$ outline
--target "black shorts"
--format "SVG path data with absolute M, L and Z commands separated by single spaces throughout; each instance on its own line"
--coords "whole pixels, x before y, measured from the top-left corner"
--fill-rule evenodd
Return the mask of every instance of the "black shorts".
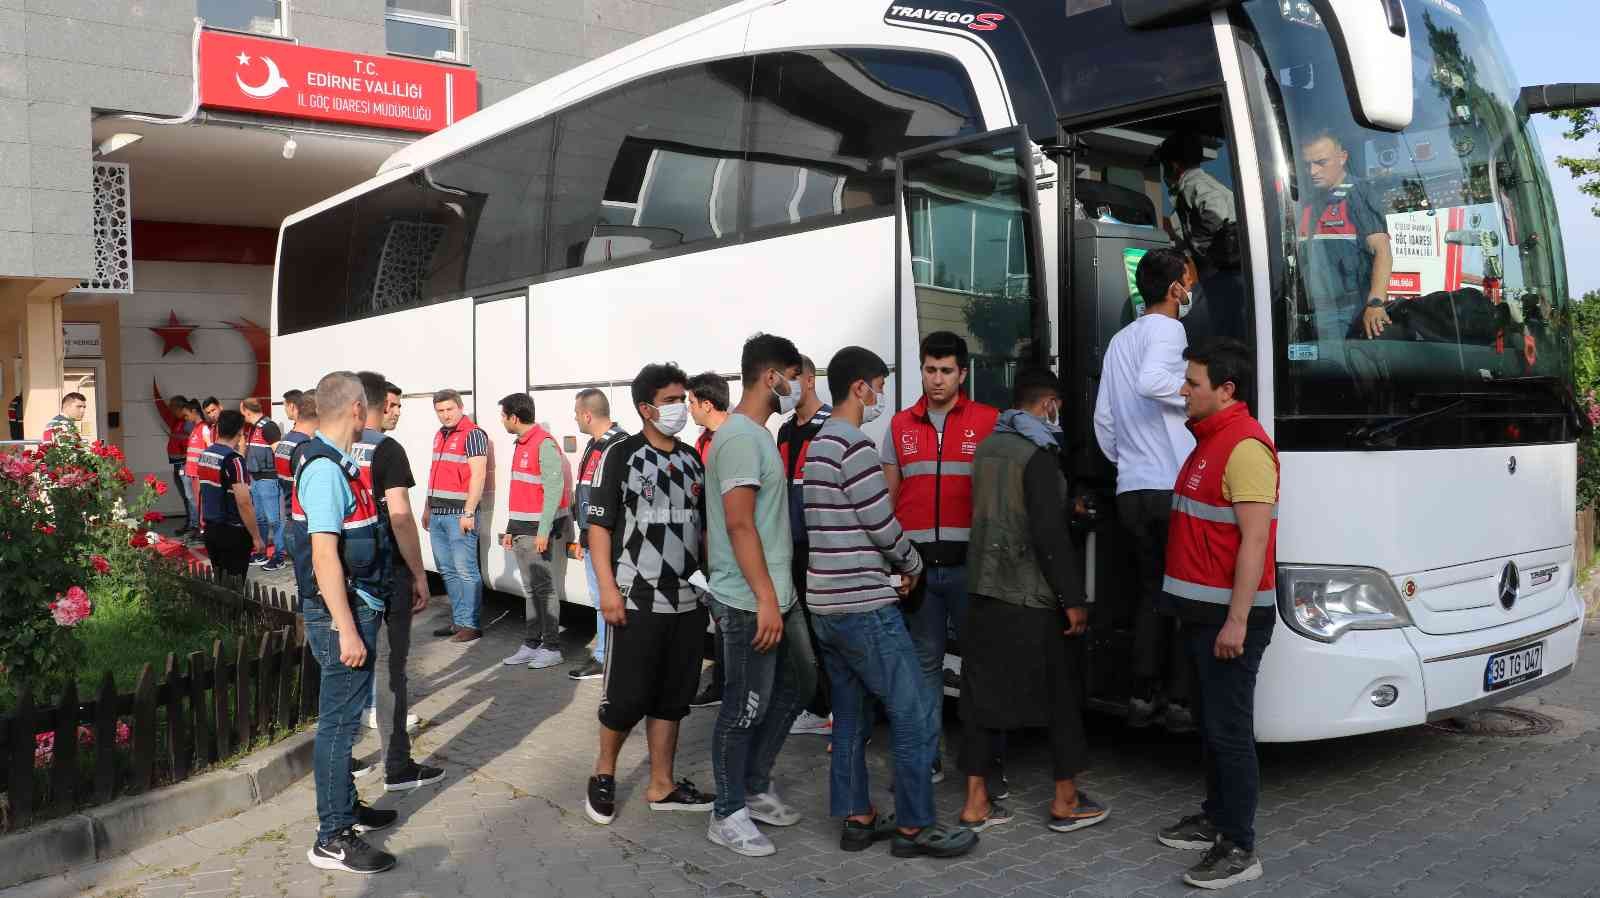
M 709 612 L 702 606 L 690 611 L 679 613 L 658 613 L 627 609 L 627 625 L 619 628 L 608 624 L 602 696 L 598 714 L 600 723 L 613 731 L 627 732 L 644 717 L 677 722 L 687 716 L 699 684 Z

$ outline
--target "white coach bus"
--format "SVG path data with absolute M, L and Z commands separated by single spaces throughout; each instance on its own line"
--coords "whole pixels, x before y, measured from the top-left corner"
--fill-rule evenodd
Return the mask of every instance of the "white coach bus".
M 647 39 L 529 89 L 394 154 L 373 179 L 287 219 L 281 233 L 273 312 L 273 382 L 304 386 L 329 368 L 379 369 L 408 392 L 399 436 L 423 479 L 435 426 L 429 394 L 454 387 L 503 453 L 496 400 L 524 389 L 576 463 L 575 393 L 601 387 L 623 427 L 638 428 L 627 384 L 646 361 L 733 374 L 744 338 L 758 330 L 784 334 L 822 365 L 844 344 L 866 345 L 892 361 L 895 407 L 916 401 L 919 336 L 946 328 L 968 337 L 976 398 L 1003 405 L 1020 364 L 1053 364 L 1068 386 L 1069 475 L 1078 494 L 1094 634 L 1089 690 L 1101 702 L 1125 702 L 1134 599 L 1129 545 L 1110 514 L 1113 474 L 1089 427 L 1104 345 L 1141 305 L 1130 274 L 1144 251 L 1174 244 L 1196 251 L 1156 152 L 1174 147 L 1233 201 L 1205 251 L 1190 335 L 1234 334 L 1254 348 L 1259 376 L 1248 398 L 1281 450 L 1279 617 L 1258 686 L 1257 733 L 1266 741 L 1316 739 L 1423 723 L 1499 702 L 1568 674 L 1576 662 L 1582 618 L 1574 572 L 1575 434 L 1570 375 L 1571 331 L 1560 231 L 1528 113 L 1556 106 L 1548 91 L 1520 91 L 1481 0 L 927 0 L 928 6 L 836 0 L 748 0 Z M 1327 313 L 1363 277 L 1362 252 L 1390 271 L 1384 298 L 1394 324 L 1382 340 L 1348 339 Z M 519 575 L 493 538 L 481 540 L 487 584 L 517 594 Z M 508 466 L 495 465 L 483 534 L 504 530 Z M 580 565 L 572 564 L 564 597 L 587 604 Z M 1314 191 L 1310 154 L 1321 172 L 1337 189 Z

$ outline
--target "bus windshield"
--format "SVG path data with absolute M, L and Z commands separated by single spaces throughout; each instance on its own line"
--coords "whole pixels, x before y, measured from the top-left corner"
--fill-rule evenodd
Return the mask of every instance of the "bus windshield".
M 1361 447 L 1363 433 L 1384 432 L 1388 449 L 1570 440 L 1565 398 L 1570 392 L 1571 329 L 1562 247 L 1553 202 L 1536 139 L 1515 106 L 1519 88 L 1481 0 L 1404 0 L 1413 56 L 1413 85 L 1414 123 L 1403 133 L 1380 132 L 1357 125 L 1326 28 L 1308 3 L 1250 0 L 1240 6 L 1256 38 L 1245 54 L 1269 205 L 1277 414 L 1281 446 L 1306 449 Z M 1393 428 L 1400 419 L 1414 420 L 1417 427 Z

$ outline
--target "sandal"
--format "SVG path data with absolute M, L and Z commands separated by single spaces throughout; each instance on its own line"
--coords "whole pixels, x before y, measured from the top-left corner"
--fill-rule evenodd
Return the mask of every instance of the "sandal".
M 1091 798 L 1080 789 L 1077 793 L 1075 808 L 1065 817 L 1057 817 L 1052 813 L 1047 825 L 1052 831 L 1065 833 L 1091 826 L 1103 821 L 1109 815 L 1109 809 L 1101 803 Z
M 856 852 L 864 850 L 873 844 L 893 837 L 897 831 L 894 813 L 879 813 L 871 824 L 864 824 L 848 819 L 844 820 L 840 841 L 840 848 L 845 851 Z
M 891 853 L 894 857 L 907 858 L 923 856 L 938 858 L 951 858 L 965 855 L 977 845 L 979 837 L 973 830 L 962 827 L 949 827 L 942 825 L 933 825 L 924 828 L 912 838 L 896 831 L 891 847 Z
M 977 833 L 989 828 L 1010 822 L 1014 816 L 1010 810 L 998 802 L 991 801 L 988 813 L 981 821 L 970 821 L 958 817 L 959 826 Z

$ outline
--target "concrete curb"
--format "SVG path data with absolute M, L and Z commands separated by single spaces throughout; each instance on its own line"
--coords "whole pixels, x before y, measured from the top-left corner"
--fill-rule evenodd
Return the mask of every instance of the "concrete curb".
M 187 781 L 116 801 L 0 838 L 0 856 L 8 861 L 0 867 L 0 889 L 63 873 L 78 867 L 122 855 L 166 837 L 232 816 L 274 797 L 311 771 L 315 732 L 304 732 L 248 756 L 233 767 L 211 772 Z

